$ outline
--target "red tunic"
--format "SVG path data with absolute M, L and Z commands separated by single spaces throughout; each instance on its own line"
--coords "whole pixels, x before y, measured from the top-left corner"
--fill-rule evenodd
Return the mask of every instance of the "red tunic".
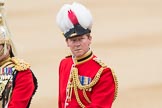
M 115 82 L 110 68 L 105 68 L 107 69 L 104 69 L 99 80 L 96 85 L 95 84 L 92 88 L 92 91 L 86 91 L 86 93 L 91 102 L 92 103 L 88 103 L 84 98 L 82 90 L 78 90 L 79 97 L 81 101 L 85 106 L 85 108 L 111 108 L 114 99 L 115 91 Z M 73 62 L 72 57 L 68 57 L 68 58 L 63 59 L 60 64 L 59 71 L 59 108 L 65 108 L 66 93 L 66 89 L 68 80 L 69 78 L 70 72 Z M 96 74 L 101 67 L 97 62 L 92 59 L 96 57 L 97 56 L 93 55 L 89 57 L 85 57 L 86 59 L 81 60 L 76 63 L 76 68 L 77 66 L 79 76 L 84 76 L 89 77 L 93 79 Z M 69 101 L 67 106 L 66 107 L 67 108 L 80 108 L 79 104 L 78 104 L 74 93 L 74 89 L 73 88 L 72 94 L 71 101 Z
M 32 97 L 34 95 L 37 88 L 37 80 L 33 73 L 30 69 L 30 65 L 22 60 L 15 57 L 10 58 L 9 56 L 8 58 L 3 61 L 0 66 L 1 67 L 0 71 L 1 83 L 5 85 L 5 87 L 1 86 L 2 88 L 2 94 L 0 94 L 1 95 L 2 107 L 9 108 L 29 108 Z
M 12 93 L 8 106 L 8 108 L 27 108 L 27 107 L 32 96 L 35 88 L 33 78 L 32 73 L 28 68 L 27 70 L 18 72 L 16 76 L 15 83 L 14 81 L 15 85 L 13 89 Z

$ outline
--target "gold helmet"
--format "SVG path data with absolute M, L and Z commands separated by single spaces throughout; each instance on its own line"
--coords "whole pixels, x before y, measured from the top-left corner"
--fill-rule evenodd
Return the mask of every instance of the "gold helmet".
M 5 2 L 4 1 L 6 0 L 1 0 L 0 3 L 0 44 L 5 46 L 3 48 L 0 52 L 0 55 L 6 54 L 7 52 L 7 46 L 9 45 L 11 48 L 10 52 L 9 52 L 11 57 L 14 57 L 16 52 L 15 53 L 15 48 L 13 43 L 11 39 L 11 33 L 10 33 L 8 28 L 6 22 L 4 14 L 4 6 Z

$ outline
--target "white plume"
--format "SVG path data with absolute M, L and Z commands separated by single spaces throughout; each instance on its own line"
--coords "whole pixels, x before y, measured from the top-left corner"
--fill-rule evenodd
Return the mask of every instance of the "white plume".
M 71 28 L 75 28 L 74 27 L 72 23 L 68 17 L 68 11 L 71 10 L 74 12 L 77 18 L 80 25 L 85 29 L 89 28 L 90 30 L 92 26 L 92 16 L 89 10 L 87 9 L 86 8 L 86 7 L 78 3 L 75 2 L 71 5 L 67 4 L 63 5 L 63 6 L 58 13 L 56 17 L 56 22 L 61 30 L 61 31 L 65 33 L 69 31 Z
M 79 23 L 83 28 L 87 29 L 87 28 L 91 29 L 92 25 L 92 16 L 89 10 L 84 6 L 78 3 L 74 2 L 71 7 L 72 10 L 75 14 L 77 18 Z
M 61 30 L 61 31 L 65 33 L 69 31 L 70 29 L 74 27 L 72 23 L 69 19 L 68 16 L 68 12 L 70 9 L 71 5 L 66 4 L 64 5 L 63 6 L 58 13 L 56 17 L 56 22 Z

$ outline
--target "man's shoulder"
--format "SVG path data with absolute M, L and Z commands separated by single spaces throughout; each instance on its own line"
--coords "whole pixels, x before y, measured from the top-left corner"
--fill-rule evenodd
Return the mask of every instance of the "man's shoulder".
M 69 54 L 64 57 L 66 58 L 71 58 L 72 56 L 72 54 Z
M 68 55 L 67 55 L 60 61 L 68 61 L 72 59 L 72 55 L 70 54 Z
M 115 85 L 115 89 L 114 100 L 116 99 L 118 92 L 118 82 L 117 77 L 113 69 L 108 66 L 100 59 L 96 57 L 93 59 L 96 63 L 97 63 L 103 68 L 103 72 L 101 73 L 108 73 L 106 74 L 112 75 L 112 77 L 114 81 Z M 110 73 L 111 73 L 112 74 L 110 74 Z
M 72 64 L 73 60 L 72 61 L 72 56 L 70 55 L 66 56 L 65 57 L 61 59 L 60 64 L 61 65 L 66 65 L 69 64 L 67 65 Z
M 25 61 L 22 59 L 16 57 L 12 57 L 11 60 L 13 62 L 15 70 L 20 71 L 24 71 L 29 69 L 30 68 L 30 64 Z
M 108 67 L 107 66 L 102 60 L 95 56 L 93 59 L 97 64 L 104 68 Z

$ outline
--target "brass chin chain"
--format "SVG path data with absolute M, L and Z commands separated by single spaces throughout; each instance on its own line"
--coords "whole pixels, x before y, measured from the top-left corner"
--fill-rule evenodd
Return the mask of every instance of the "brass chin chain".
M 86 93 L 86 91 L 93 89 L 92 88 L 98 81 L 99 80 L 102 73 L 105 68 L 103 67 L 101 67 L 90 84 L 86 85 L 82 85 L 79 80 L 78 69 L 75 67 L 73 67 L 71 74 L 72 74 L 72 78 L 71 76 L 73 82 L 71 83 L 73 83 L 74 91 L 76 98 L 77 101 L 79 105 L 83 108 L 85 108 L 85 106 L 81 101 L 78 94 L 78 90 L 77 89 L 83 90 L 83 95 L 87 102 L 90 103 L 91 103 L 91 102 Z
M 0 51 L 0 56 L 4 55 L 4 46 Z

